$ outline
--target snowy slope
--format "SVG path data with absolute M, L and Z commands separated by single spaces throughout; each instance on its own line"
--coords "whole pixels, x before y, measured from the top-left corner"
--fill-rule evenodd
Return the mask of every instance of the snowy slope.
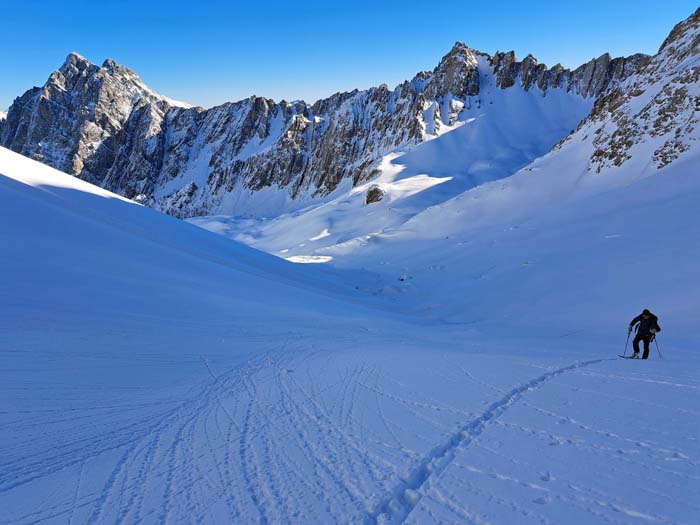
M 313 284 L 299 267 L 234 243 L 154 211 L 0 148 L 0 244 L 4 247 L 0 265 L 4 276 L 0 322 L 2 370 L 0 504 L 3 519 L 26 521 L 54 516 L 60 523 L 73 515 L 84 523 L 100 516 L 102 486 L 110 483 L 110 471 L 119 463 L 113 456 L 135 448 L 159 426 L 174 422 L 178 407 L 198 400 L 198 390 L 211 388 L 212 373 L 226 374 L 241 363 L 285 347 L 320 324 L 319 332 L 356 330 L 357 316 L 355 309 L 330 297 L 337 287 L 315 273 Z M 55 489 L 71 481 L 79 470 L 80 487 L 74 496 L 81 498 L 77 509 L 66 511 L 72 497 Z M 117 515 L 108 513 L 103 519 L 111 522 Z M 37 505 L 53 494 L 44 507 Z
M 690 354 L 697 343 L 667 315 L 662 315 L 664 359 L 646 363 L 617 360 L 623 327 L 635 310 L 608 305 L 597 310 L 616 319 L 593 330 L 573 333 L 581 319 L 548 321 L 550 330 L 525 329 L 510 316 L 455 321 L 448 316 L 404 317 L 390 310 L 416 310 L 427 303 L 420 283 L 407 291 L 386 281 L 379 297 L 366 296 L 367 278 L 353 271 L 338 277 L 323 266 L 292 265 L 134 204 L 0 148 L 0 241 L 5 248 L 0 269 L 12 278 L 3 284 L 0 321 L 0 446 L 0 505 L 5 522 L 286 523 L 366 522 L 371 523 L 693 523 L 698 511 L 700 448 L 696 439 L 700 372 Z M 519 276 L 522 248 L 534 246 L 522 237 L 509 256 L 519 264 L 498 268 L 511 279 L 472 276 L 490 284 L 479 298 L 501 297 L 513 276 Z M 565 253 L 575 242 L 548 241 L 545 231 L 541 249 Z M 510 308 L 525 313 L 533 299 L 510 292 Z M 450 292 L 441 296 L 452 314 L 464 304 Z M 399 299 L 385 311 L 377 309 L 391 289 Z M 683 305 L 678 289 L 665 289 L 666 298 Z M 423 274 L 455 271 L 448 259 L 445 268 L 426 268 Z M 580 263 L 595 262 L 595 253 Z

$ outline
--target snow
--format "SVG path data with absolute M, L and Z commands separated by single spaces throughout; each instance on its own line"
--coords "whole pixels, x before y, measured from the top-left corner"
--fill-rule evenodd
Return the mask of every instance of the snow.
M 542 200 L 524 203 L 553 182 L 544 175 L 547 158 L 516 177 L 472 190 L 432 212 L 416 215 L 407 228 L 343 255 L 341 249 L 329 265 L 294 265 L 132 203 L 5 150 L 0 150 L 2 273 L 14 277 L 2 287 L 0 418 L 0 507 L 9 522 L 207 521 L 433 523 L 693 523 L 700 509 L 697 442 L 700 371 L 694 359 L 698 243 L 689 242 L 698 226 L 694 208 L 699 188 L 687 165 L 675 164 L 657 175 L 608 183 L 603 191 L 586 188 L 576 207 L 551 188 L 548 212 L 526 221 L 528 206 L 542 211 Z M 617 359 L 627 321 L 648 303 L 660 314 L 662 359 L 635 362 Z M 664 249 L 647 250 L 639 236 L 639 220 Z M 651 270 L 654 286 L 634 291 Z M 491 202 L 470 210 L 463 201 Z M 529 191 L 524 180 L 542 177 Z M 582 182 L 572 173 L 562 185 Z M 370 267 L 372 273 L 342 267 Z
M 165 101 L 172 106 L 183 108 L 187 109 L 195 107 L 195 106 L 189 103 L 174 99 L 171 98 L 166 96 L 160 95 L 160 98 Z
M 286 258 L 288 261 L 296 263 L 304 263 L 308 264 L 313 263 L 315 264 L 328 262 L 332 260 L 332 257 L 328 256 L 293 256 Z
M 7 523 L 194 523 L 350 523 L 695 524 L 700 513 L 700 367 L 696 355 L 700 273 L 698 148 L 694 146 L 660 171 L 648 161 L 656 140 L 637 143 L 633 158 L 617 167 L 589 170 L 593 149 L 587 124 L 560 147 L 543 156 L 545 143 L 561 133 L 543 119 L 537 138 L 513 123 L 538 110 L 536 99 L 516 103 L 500 121 L 465 113 L 456 126 L 411 151 L 385 156 L 379 178 L 361 187 L 342 186 L 329 200 L 271 219 L 208 217 L 191 221 L 215 233 L 156 212 L 0 148 L 0 324 L 0 508 Z M 621 360 L 628 321 L 647 306 L 659 315 L 662 331 L 648 361 Z M 365 191 L 374 183 L 386 192 L 381 202 L 365 205 Z M 501 133 L 502 156 L 477 152 Z M 266 254 L 227 237 L 267 249 Z M 464 144 L 474 153 L 462 159 Z
M 310 238 L 311 241 L 319 240 L 326 237 L 330 235 L 330 233 L 327 228 L 322 231 L 322 232 L 315 236 Z

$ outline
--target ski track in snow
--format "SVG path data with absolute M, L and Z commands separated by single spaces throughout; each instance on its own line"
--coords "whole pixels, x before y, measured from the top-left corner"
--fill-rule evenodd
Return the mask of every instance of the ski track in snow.
M 433 477 L 437 476 L 449 466 L 460 451 L 469 446 L 484 430 L 487 426 L 503 414 L 527 392 L 539 387 L 550 379 L 561 374 L 605 361 L 604 359 L 597 359 L 572 364 L 541 375 L 512 389 L 503 397 L 494 403 L 482 414 L 465 425 L 444 443 L 436 447 L 409 472 L 384 500 L 377 511 L 368 515 L 367 523 L 403 523 L 422 497 L 422 493 L 428 488 Z
M 664 516 L 636 509 L 626 501 L 571 478 L 565 491 L 551 491 L 517 474 L 471 464 L 464 452 L 490 450 L 477 439 L 489 428 L 498 436 L 511 431 L 544 447 L 553 439 L 598 458 L 602 465 L 611 461 L 642 474 L 649 484 L 643 490 L 653 499 L 698 510 L 699 505 L 675 495 L 700 479 L 692 474 L 700 462 L 681 446 L 661 446 L 657 439 L 622 435 L 599 422 L 594 426 L 530 400 L 529 394 L 545 387 L 552 379 L 575 372 L 579 377 L 608 376 L 634 384 L 645 377 L 632 373 L 628 376 L 590 367 L 617 359 L 582 360 L 507 386 L 491 384 L 460 363 L 444 360 L 445 381 L 461 384 L 465 379 L 482 392 L 481 402 L 498 395 L 479 412 L 447 404 L 427 393 L 409 395 L 411 385 L 372 361 L 335 362 L 334 351 L 320 351 L 287 342 L 282 349 L 265 353 L 221 374 L 205 362 L 210 379 L 180 402 L 153 406 L 168 407 L 155 417 L 146 417 L 110 432 L 56 435 L 56 449 L 24 457 L 19 449 L 1 460 L 0 499 L 46 477 L 73 471 L 74 482 L 64 499 L 47 497 L 45 505 L 13 518 L 16 523 L 69 522 L 175 523 L 185 515 L 195 522 L 240 522 L 279 523 L 343 521 L 373 523 L 401 523 L 411 521 L 417 508 L 433 521 L 451 522 L 435 511 L 441 508 L 456 522 L 480 523 L 489 521 L 459 499 L 465 491 L 484 502 L 516 512 L 530 521 L 555 524 L 539 506 L 560 502 L 600 522 L 623 524 L 614 514 L 647 523 L 684 523 Z M 489 490 L 466 476 L 452 486 L 441 483 L 444 473 L 455 470 L 539 492 L 535 508 Z M 546 426 L 502 420 L 516 406 L 531 410 L 550 421 Z M 562 422 L 596 437 L 590 442 L 554 432 Z M 644 381 L 653 388 L 684 389 L 685 383 L 658 380 Z M 94 485 L 94 462 L 110 466 L 101 485 Z M 643 459 L 623 451 L 633 447 L 648 453 Z M 523 466 L 527 460 L 508 457 L 510 463 Z M 434 446 L 436 436 L 448 434 L 444 442 Z M 670 461 L 680 462 L 684 468 L 678 471 Z M 523 362 L 524 372 L 533 366 Z M 397 409 L 406 416 L 397 418 Z

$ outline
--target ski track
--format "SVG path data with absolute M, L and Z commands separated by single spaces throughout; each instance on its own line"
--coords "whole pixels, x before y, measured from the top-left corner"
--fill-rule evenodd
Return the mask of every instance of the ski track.
M 536 389 L 551 379 L 562 374 L 612 359 L 595 359 L 576 363 L 548 372 L 515 387 L 499 400 L 489 406 L 485 412 L 465 425 L 457 432 L 449 437 L 446 442 L 434 448 L 416 465 L 407 473 L 400 482 L 378 506 L 376 511 L 367 515 L 366 523 L 403 523 L 419 502 L 426 490 L 430 488 L 430 482 L 433 477 L 437 476 L 451 464 L 461 449 L 468 447 L 487 427 L 491 423 L 503 414 L 527 392 Z
M 380 367 L 361 361 L 332 366 L 332 354 L 286 342 L 281 350 L 267 352 L 219 375 L 203 360 L 211 380 L 191 390 L 184 399 L 139 404 L 145 409 L 156 410 L 157 417 L 141 417 L 111 432 L 81 435 L 72 431 L 43 458 L 38 453 L 4 458 L 0 483 L 0 496 L 46 476 L 70 469 L 76 472 L 69 496 L 15 517 L 17 523 L 37 523 L 62 517 L 67 522 L 172 523 L 187 515 L 193 522 L 253 522 L 260 523 L 327 522 L 406 523 L 418 507 L 427 518 L 448 523 L 485 523 L 484 516 L 460 501 L 458 494 L 468 494 L 539 523 L 552 524 L 545 512 L 485 489 L 465 475 L 448 488 L 438 482 L 448 467 L 544 493 L 543 498 L 570 506 L 601 523 L 625 524 L 623 516 L 649 522 L 676 524 L 670 517 L 636 511 L 628 503 L 569 480 L 567 490 L 542 489 L 514 474 L 470 465 L 460 453 L 472 445 L 487 428 L 497 426 L 501 435 L 510 431 L 546 446 L 552 441 L 562 442 L 611 466 L 607 479 L 623 476 L 628 468 L 645 473 L 650 486 L 643 489 L 649 496 L 672 505 L 680 502 L 664 486 L 675 492 L 700 479 L 691 473 L 700 463 L 682 449 L 659 446 L 655 439 L 639 440 L 605 428 L 604 420 L 597 427 L 527 400 L 525 396 L 556 377 L 573 371 L 591 373 L 589 367 L 615 358 L 583 361 L 552 369 L 512 387 L 501 388 L 482 380 L 457 363 L 448 363 L 445 377 L 458 384 L 465 379 L 483 391 L 500 397 L 479 414 L 421 394 L 419 399 L 411 398 L 412 385 L 400 381 Z M 500 419 L 515 403 L 549 421 L 542 429 Z M 104 459 L 114 457 L 101 486 L 86 484 L 93 462 Z M 620 452 L 625 447 L 643 447 L 653 461 L 648 464 L 642 458 Z M 592 439 L 553 432 L 563 421 Z M 682 461 L 687 471 L 675 470 L 663 460 Z M 425 443 L 419 447 L 407 444 L 407 438 Z M 437 446 L 434 435 L 449 435 Z M 373 426 L 368 426 L 367 414 L 372 413 Z M 421 460 L 418 450 L 429 450 Z M 391 406 L 391 418 L 383 405 Z M 513 465 L 524 462 L 508 458 Z

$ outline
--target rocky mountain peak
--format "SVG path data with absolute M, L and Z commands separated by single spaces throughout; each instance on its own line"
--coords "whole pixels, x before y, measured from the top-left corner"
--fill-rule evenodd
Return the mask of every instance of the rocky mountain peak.
M 83 71 L 93 65 L 91 62 L 81 55 L 75 52 L 71 52 L 66 58 L 59 71 L 65 75 L 72 71 Z
M 113 74 L 115 69 L 119 68 L 124 66 L 119 66 L 113 59 L 109 58 L 105 60 L 104 61 L 101 67 L 101 68 L 107 71 L 111 74 Z
M 455 43 L 447 54 L 443 56 L 441 62 L 448 60 L 458 60 L 469 61 L 476 51 L 472 49 L 463 42 L 457 40 Z
M 676 25 L 662 44 L 659 50 L 659 54 L 674 55 L 677 61 L 691 54 L 697 54 L 700 49 L 700 7 L 694 13 L 685 20 Z
M 68 173 L 80 175 L 85 179 L 99 184 L 104 176 L 104 169 L 110 157 L 115 155 L 110 142 L 125 126 L 132 115 L 142 115 L 134 110 L 147 106 L 151 107 L 146 113 L 156 120 L 162 119 L 169 106 L 163 98 L 150 91 L 135 73 L 111 60 L 106 60 L 101 68 L 77 53 L 70 53 L 60 68 L 51 74 L 44 86 L 30 90 L 13 104 L 8 115 L 8 126 L 3 125 L 0 136 L 2 144 L 25 155 L 46 163 Z M 98 162 L 93 162 L 98 151 L 105 151 L 105 157 Z
M 457 41 L 446 55 L 443 56 L 436 68 L 442 70 L 459 68 L 468 69 L 476 67 L 477 63 L 476 56 L 482 53 L 468 47 L 464 42 Z
M 433 71 L 426 87 L 426 96 L 430 98 L 437 98 L 442 94 L 449 93 L 458 98 L 479 95 L 480 78 L 478 68 L 477 53 L 462 42 L 457 41 L 450 50 L 441 60 L 438 65 Z
M 78 53 L 72 52 L 68 56 L 60 68 L 53 73 L 43 87 L 45 96 L 50 97 L 52 88 L 56 88 L 67 91 L 75 91 L 83 85 L 82 89 L 97 89 L 105 87 L 110 87 L 118 90 L 122 88 L 130 93 L 139 92 L 146 96 L 154 98 L 161 98 L 151 92 L 135 72 L 111 59 L 106 59 L 100 68 Z
M 44 91 L 55 85 L 58 89 L 71 90 L 80 80 L 92 75 L 99 69 L 84 57 L 74 52 L 68 55 L 59 69 L 53 72 L 44 86 Z

